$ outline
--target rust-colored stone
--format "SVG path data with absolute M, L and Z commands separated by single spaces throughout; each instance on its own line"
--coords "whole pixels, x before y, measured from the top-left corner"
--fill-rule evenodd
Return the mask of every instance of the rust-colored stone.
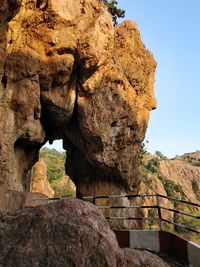
M 112 24 L 112 19 L 105 6 L 99 0 L 75 0 L 71 1 L 45 0 L 41 1 L 17 0 L 9 1 L 3 0 L 1 17 L 0 68 L 0 120 L 0 209 L 4 209 L 4 196 L 7 191 L 27 192 L 30 187 L 30 170 L 38 158 L 38 151 L 46 141 L 52 141 L 56 139 L 63 139 L 65 148 L 68 152 L 66 170 L 77 186 L 78 195 L 84 195 L 93 194 L 98 186 L 100 192 L 104 195 L 104 183 L 108 189 L 111 183 L 117 194 L 137 192 L 139 180 L 138 173 L 138 159 L 139 147 L 144 137 L 148 122 L 150 112 L 156 105 L 153 94 L 154 74 L 156 64 L 150 52 L 144 47 L 138 30 L 134 22 L 126 21 L 115 28 Z
M 50 184 L 49 184 L 47 176 L 47 166 L 44 160 L 41 159 L 34 165 L 33 170 L 31 177 L 31 184 L 30 191 L 33 192 L 38 192 L 42 193 L 50 198 L 52 198 L 54 195 L 54 191 Z

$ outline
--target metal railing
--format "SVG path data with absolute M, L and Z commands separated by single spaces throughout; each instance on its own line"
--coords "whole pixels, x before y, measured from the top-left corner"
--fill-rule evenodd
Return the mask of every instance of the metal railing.
M 189 205 L 200 208 L 200 204 L 190 202 L 185 200 L 178 199 L 171 197 L 166 196 L 159 194 L 140 194 L 136 195 L 123 195 L 101 196 L 88 196 L 82 197 L 83 200 L 90 201 L 100 209 L 156 209 L 157 211 L 158 217 L 122 217 L 117 216 L 115 217 L 107 216 L 106 219 L 109 220 L 113 219 L 118 220 L 135 220 L 158 221 L 159 226 L 162 231 L 163 229 L 162 222 L 163 222 L 174 225 L 174 226 L 179 227 L 194 233 L 200 234 L 200 228 L 199 230 L 193 229 L 184 225 L 165 219 L 162 215 L 162 210 L 168 211 L 173 213 L 178 214 L 191 218 L 195 219 L 200 220 L 200 216 L 199 215 L 195 215 L 179 210 L 162 206 L 160 203 L 161 198 L 162 199 L 167 199 L 171 201 L 172 201 Z M 113 199 L 126 198 L 131 199 L 138 198 L 143 199 L 141 198 L 146 198 L 148 197 L 155 197 L 156 201 L 156 205 L 135 205 L 125 206 L 121 205 L 99 206 L 97 204 L 97 200 L 100 199 Z

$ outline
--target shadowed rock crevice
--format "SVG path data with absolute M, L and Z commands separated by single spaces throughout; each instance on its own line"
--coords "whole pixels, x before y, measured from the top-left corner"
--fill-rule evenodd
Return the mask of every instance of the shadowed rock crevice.
M 30 191 L 31 176 L 31 172 L 32 166 L 36 163 L 38 159 L 38 155 L 41 145 L 41 144 L 34 142 L 29 142 L 31 141 L 27 138 L 20 138 L 15 142 L 14 146 L 14 150 L 15 160 L 14 164 L 16 169 L 15 170 L 16 175 L 17 173 L 16 179 L 22 179 L 22 181 L 18 181 L 18 183 L 22 183 L 23 191 Z
M 4 88 L 6 88 L 7 84 L 7 78 L 5 72 L 5 65 L 4 63 L 3 70 L 3 75 L 1 81 L 3 89 Z
M 4 88 L 6 88 L 7 82 L 7 77 L 4 75 L 6 74 L 4 74 L 1 81 Z

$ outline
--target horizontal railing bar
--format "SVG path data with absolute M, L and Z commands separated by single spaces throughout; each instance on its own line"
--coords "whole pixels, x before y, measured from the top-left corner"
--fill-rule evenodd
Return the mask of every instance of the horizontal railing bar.
M 33 201 L 42 200 L 47 200 L 48 202 L 49 198 L 48 197 L 46 198 L 39 198 L 33 199 Z
M 137 198 L 135 197 L 147 197 L 158 196 L 155 194 L 141 194 L 143 195 L 139 194 L 134 194 L 136 195 L 129 194 L 131 195 L 117 195 L 107 196 L 109 195 L 105 196 L 106 195 L 102 196 L 85 196 L 80 198 L 85 199 L 95 199 L 93 198 L 97 199 L 101 199 L 104 198 L 102 199 L 106 198 L 104 199 L 109 198 L 122 198 L 126 197 L 128 198 L 133 197 Z
M 94 204 L 95 204 L 95 200 L 102 199 L 106 199 L 123 198 L 125 197 L 130 198 L 136 198 L 141 197 L 139 198 L 148 197 L 155 197 L 164 198 L 170 200 L 195 206 L 200 207 L 200 205 L 196 203 L 194 203 L 184 200 L 177 199 L 172 197 L 166 196 L 159 194 L 139 194 L 135 195 L 122 195 L 102 196 L 87 196 L 80 198 L 84 200 L 91 199 Z M 97 206 L 97 208 L 102 209 L 128 209 L 133 208 L 140 209 L 138 208 L 144 209 L 148 209 L 152 208 L 165 210 L 173 212 L 184 215 L 191 218 L 200 219 L 200 216 L 198 216 L 192 215 L 182 211 L 169 208 L 158 205 L 139 205 L 133 206 Z M 200 231 L 192 229 L 183 225 L 161 218 L 145 217 L 117 217 L 109 216 L 111 217 L 106 217 L 107 220 L 112 219 L 135 220 L 148 220 L 155 221 L 159 220 L 168 223 L 182 228 L 195 233 L 200 234 Z M 58 198 L 60 197 L 52 198 L 40 198 L 34 200 L 46 200 L 48 201 L 61 200 L 66 198 L 70 196 L 64 196 L 66 197 Z
M 163 198 L 173 200 L 177 202 L 179 202 L 192 205 L 195 206 L 200 207 L 200 204 L 191 202 L 184 200 L 178 199 L 171 197 L 158 194 L 157 195 L 157 196 Z
M 102 209 L 122 209 L 127 208 L 125 209 L 134 208 L 148 208 L 146 209 L 151 208 L 158 208 L 158 206 L 152 206 L 154 205 L 150 206 L 145 206 L 141 205 L 143 206 L 96 206 L 97 208 Z
M 141 195 L 140 194 L 136 195 L 123 195 L 103 196 L 94 196 L 82 197 L 82 199 L 91 199 L 95 205 L 95 201 L 99 199 L 103 199 L 124 198 L 124 197 L 131 198 L 135 198 L 139 197 L 141 198 L 146 197 L 150 197 L 163 198 L 190 205 L 200 207 L 200 205 L 196 203 L 194 203 L 184 200 L 177 199 L 172 197 L 166 196 L 159 194 L 145 194 Z M 184 215 L 191 218 L 200 219 L 200 216 L 197 216 L 189 214 L 183 211 L 173 209 L 164 207 L 159 205 L 151 205 L 147 206 L 143 205 L 131 206 L 125 206 L 121 205 L 123 206 L 97 206 L 97 208 L 102 209 L 122 209 L 139 208 L 144 209 L 153 208 L 165 210 L 170 211 Z M 109 216 L 111 217 L 106 217 L 107 220 L 112 219 L 116 220 L 120 219 L 127 220 L 150 220 L 154 221 L 155 220 L 159 220 L 164 222 L 169 223 L 187 230 L 196 233 L 200 233 L 198 230 L 190 229 L 191 228 L 185 226 L 162 218 L 142 217 L 117 217 Z
M 159 220 L 159 218 L 145 217 L 116 217 L 110 216 L 108 217 L 104 217 L 107 219 L 118 219 L 133 220 Z
M 102 209 L 103 208 L 107 209 L 108 208 L 114 209 L 115 208 L 156 208 L 161 207 L 159 208 L 174 212 L 182 214 L 186 216 L 192 217 L 193 218 L 200 219 L 200 216 L 197 216 L 193 215 L 177 210 L 169 208 L 168 208 L 161 206 L 147 206 L 141 205 L 143 206 L 97 206 L 97 207 Z M 86 197 L 83 197 L 83 199 L 87 199 L 108 198 L 122 197 L 133 196 L 139 197 L 140 196 L 157 196 L 169 199 L 172 199 L 181 202 L 194 205 L 200 206 L 199 204 L 197 204 L 190 202 L 169 197 L 157 194 L 146 194 L 142 195 L 124 195 L 106 196 L 100 196 L 94 197 L 90 196 Z M 65 197 L 61 198 L 58 197 L 54 198 L 39 198 L 34 200 L 46 200 L 50 201 L 57 200 L 65 199 Z
M 136 197 L 134 198 L 141 197 L 158 197 L 167 199 L 183 203 L 195 206 L 200 207 L 200 204 L 191 202 L 184 200 L 178 199 L 171 197 L 159 194 L 137 194 L 133 195 L 129 194 L 131 195 L 121 195 L 105 196 L 86 196 L 81 198 L 84 199 L 98 199 L 115 198 L 121 198 L 128 197 L 126 198 Z
M 160 207 L 162 209 L 170 211 L 177 213 L 182 214 L 186 216 L 191 217 L 196 219 L 200 219 L 200 216 L 197 216 L 193 215 L 177 210 L 173 209 L 160 206 L 153 205 L 147 206 L 142 205 L 140 206 L 97 206 L 97 208 L 102 209 L 123 209 L 127 208 L 125 209 L 134 208 L 144 208 L 142 209 L 148 208 L 146 209 L 151 208 L 156 208 Z
M 183 225 L 176 223 L 170 221 L 165 219 L 162 219 L 162 221 L 175 225 L 183 228 L 190 231 L 200 234 L 200 231 L 192 229 Z
M 60 200 L 65 199 L 71 197 L 71 195 L 67 195 L 62 197 L 48 198 L 50 200 Z
M 92 199 L 97 197 L 91 196 L 84 196 L 86 197 L 81 197 L 81 199 Z
M 200 219 L 200 216 L 197 216 L 186 213 L 181 211 L 169 208 L 163 207 L 164 206 L 159 206 L 160 208 L 166 210 L 181 214 L 183 215 L 197 219 Z
M 111 198 L 120 198 L 126 197 L 128 198 L 133 197 L 137 198 L 135 197 L 159 197 L 172 200 L 179 202 L 200 207 L 200 204 L 191 202 L 184 200 L 178 199 L 171 197 L 159 194 L 139 194 L 131 195 L 133 194 L 128 194 L 126 195 L 120 195 L 104 196 L 85 196 L 81 198 L 84 199 L 92 199 L 96 198 L 94 199 Z M 61 198 L 49 198 L 49 200 L 55 200 L 64 199 L 65 197 Z M 66 197 L 68 197 L 67 195 Z

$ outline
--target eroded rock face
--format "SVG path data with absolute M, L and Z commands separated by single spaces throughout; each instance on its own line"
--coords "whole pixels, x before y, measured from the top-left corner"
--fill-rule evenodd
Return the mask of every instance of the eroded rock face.
M 114 183 L 123 187 L 132 192 L 136 192 L 138 183 L 138 154 L 139 146 L 144 137 L 149 117 L 149 113 L 155 106 L 155 100 L 153 96 L 153 82 L 155 63 L 150 53 L 146 50 L 141 42 L 138 31 L 134 23 L 128 21 L 116 27 L 110 47 L 113 41 L 111 53 L 112 58 L 97 69 L 92 76 L 87 79 L 81 86 L 78 91 L 78 130 L 76 125 L 66 129 L 65 133 L 71 141 L 74 139 L 73 144 L 77 144 L 78 149 L 72 146 L 72 151 L 71 156 L 67 164 L 67 171 L 69 171 L 70 176 L 77 180 L 81 193 L 84 194 L 85 186 L 94 184 L 94 188 L 97 180 L 105 180 L 109 183 Z M 80 136 L 74 136 L 75 131 Z M 76 142 L 82 139 L 80 145 Z M 70 146 L 65 147 L 70 150 Z M 84 71 L 82 75 L 84 78 Z
M 136 267 L 148 266 L 155 267 L 167 267 L 168 265 L 157 256 L 147 252 L 141 252 L 127 249 L 123 250 L 119 248 L 114 232 L 111 231 L 107 222 L 99 211 L 94 205 L 74 199 L 70 199 L 52 204 L 21 210 L 12 214 L 0 216 L 0 264 L 5 267 L 12 266 L 21 267 L 34 266 L 64 266 L 69 267 L 73 266 L 86 267 L 129 267 L 127 266 Z
M 200 191 L 199 187 L 200 181 L 200 168 L 198 167 L 178 159 L 173 159 L 175 160 L 164 160 L 160 161 L 160 169 L 164 176 L 168 179 L 172 181 L 176 184 L 181 185 L 185 197 L 191 202 L 196 203 L 200 203 L 199 194 L 200 196 Z M 195 183 L 196 185 L 196 191 L 194 188 Z M 192 158 L 192 154 L 191 152 L 191 156 Z
M 49 184 L 47 176 L 47 166 L 43 159 L 41 159 L 34 165 L 31 177 L 31 182 L 30 191 L 33 192 L 38 192 L 42 193 L 51 198 L 54 196 L 54 191 L 50 184 Z
M 16 0 L 8 1 L 4 0 L 1 6 L 1 34 L 0 51 L 1 55 L 0 64 L 0 120 L 0 203 L 3 203 L 5 192 L 9 191 L 19 193 L 27 191 L 30 187 L 30 171 L 38 156 L 38 151 L 47 140 L 52 141 L 59 138 L 64 139 L 64 147 L 69 151 L 65 169 L 77 186 L 79 195 L 88 195 L 87 187 L 91 185 L 90 194 L 96 190 L 96 184 L 104 180 L 108 185 L 113 183 L 119 195 L 122 191 L 136 193 L 139 181 L 138 174 L 138 156 L 139 146 L 144 137 L 149 117 L 149 113 L 156 105 L 153 94 L 154 74 L 156 64 L 150 52 L 147 51 L 141 41 L 139 32 L 133 22 L 127 21 L 113 28 L 111 17 L 103 5 L 97 0 L 65 0 L 61 1 L 55 0 Z M 102 186 L 100 193 L 105 194 Z M 5 205 L 0 204 L 0 210 Z

